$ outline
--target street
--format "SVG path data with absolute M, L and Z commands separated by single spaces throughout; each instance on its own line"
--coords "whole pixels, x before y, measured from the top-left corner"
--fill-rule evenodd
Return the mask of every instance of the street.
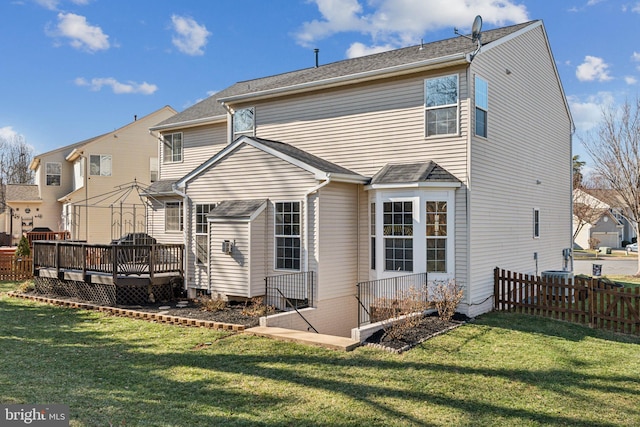
M 601 271 L 603 276 L 610 275 L 631 275 L 635 274 L 638 268 L 638 262 L 635 256 L 628 259 L 620 257 L 621 258 L 604 258 L 584 260 L 574 260 L 574 274 L 578 275 L 579 274 L 592 275 L 593 268 L 593 264 L 602 264 L 602 269 Z

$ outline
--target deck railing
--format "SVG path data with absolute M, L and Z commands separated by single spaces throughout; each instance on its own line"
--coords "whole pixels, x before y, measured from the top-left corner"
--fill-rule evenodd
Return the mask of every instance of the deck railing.
M 363 282 L 357 283 L 357 293 L 356 297 L 359 303 L 358 316 L 358 325 L 360 326 L 375 321 L 386 320 L 380 317 L 380 313 L 392 313 L 393 305 L 397 305 L 401 300 L 418 295 L 424 298 L 428 298 L 427 285 L 427 272 Z
M 55 269 L 58 276 L 66 270 L 81 271 L 85 276 L 89 273 L 104 273 L 113 275 L 115 281 L 119 275 L 147 274 L 152 278 L 159 273 L 183 272 L 182 262 L 183 258 L 183 245 L 179 244 L 123 245 L 111 245 L 89 244 L 81 242 L 59 241 L 35 241 L 33 249 L 33 263 L 34 275 L 37 275 L 37 270 L 41 268 Z
M 29 244 L 32 248 L 34 241 L 45 240 L 49 241 L 50 240 L 66 240 L 70 239 L 70 231 L 61 231 L 55 232 L 51 231 L 47 232 L 40 232 L 36 231 L 36 232 L 31 231 L 26 233 L 26 236 Z

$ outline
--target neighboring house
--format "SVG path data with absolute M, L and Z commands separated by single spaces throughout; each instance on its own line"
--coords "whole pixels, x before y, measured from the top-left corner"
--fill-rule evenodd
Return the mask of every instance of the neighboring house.
M 146 231 L 146 215 L 145 206 L 139 195 L 138 187 L 146 187 L 157 178 L 157 136 L 149 134 L 150 126 L 177 113 L 170 107 L 166 106 L 125 126 L 105 134 L 35 156 L 29 167 L 35 172 L 35 185 L 7 185 L 7 205 L 11 208 L 13 221 L 8 227 L 15 243 L 20 236 L 34 227 L 46 227 L 54 231 L 70 231 L 72 239 L 87 241 L 91 243 L 107 243 L 128 231 Z
M 459 310 L 472 317 L 492 309 L 494 267 L 529 273 L 563 267 L 563 249 L 571 247 L 571 185 L 573 124 L 542 21 L 534 21 L 484 32 L 481 48 L 467 38 L 459 37 L 238 83 L 151 128 L 161 133 L 160 180 L 150 187 L 151 229 L 158 241 L 186 242 L 185 285 L 192 296 L 199 291 L 230 298 L 252 298 L 265 294 L 265 276 L 314 271 L 318 285 L 312 308 L 303 314 L 319 332 L 348 336 L 357 323 L 356 283 L 427 272 L 429 280 L 455 280 L 466 291 Z M 307 330 L 307 326 L 296 314 L 268 317 L 268 325 Z
M 625 242 L 630 242 L 636 237 L 633 227 L 626 219 L 624 213 L 625 209 L 617 196 L 611 190 L 591 189 L 576 189 L 573 196 L 574 208 L 573 222 L 574 244 L 577 248 L 586 249 L 591 248 L 592 243 L 596 247 L 605 247 L 618 248 L 623 247 Z

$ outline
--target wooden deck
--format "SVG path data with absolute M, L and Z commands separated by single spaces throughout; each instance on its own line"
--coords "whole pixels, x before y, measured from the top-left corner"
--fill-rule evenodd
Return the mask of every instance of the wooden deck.
M 182 288 L 183 270 L 183 245 L 177 244 L 127 245 L 94 245 L 81 242 L 63 241 L 33 241 L 33 274 L 37 292 L 64 296 L 70 296 L 112 305 L 121 304 L 143 304 L 171 298 L 176 287 Z

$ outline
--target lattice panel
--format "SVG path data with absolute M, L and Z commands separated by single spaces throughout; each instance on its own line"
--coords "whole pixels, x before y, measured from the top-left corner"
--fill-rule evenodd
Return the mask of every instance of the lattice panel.
M 54 278 L 38 277 L 34 277 L 34 283 L 36 292 L 41 294 L 75 298 L 103 305 L 111 306 L 116 304 L 116 286 L 109 284 L 91 284 L 79 281 L 66 281 Z

